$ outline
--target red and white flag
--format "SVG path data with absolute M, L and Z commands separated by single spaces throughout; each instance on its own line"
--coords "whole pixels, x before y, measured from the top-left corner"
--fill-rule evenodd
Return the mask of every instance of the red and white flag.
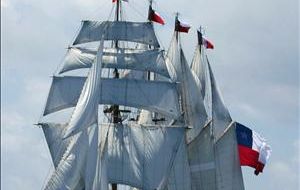
M 154 22 L 160 23 L 160 24 L 164 25 L 165 23 L 165 22 L 161 16 L 154 10 L 153 10 L 151 6 L 149 9 L 149 17 L 148 19 Z
M 190 25 L 181 21 L 180 22 L 177 18 L 176 22 L 175 31 L 181 32 L 188 33 L 188 32 L 191 27 Z
M 214 47 L 213 43 L 203 37 L 202 38 L 202 42 L 204 46 L 205 47 L 207 48 L 205 49 L 214 49 Z

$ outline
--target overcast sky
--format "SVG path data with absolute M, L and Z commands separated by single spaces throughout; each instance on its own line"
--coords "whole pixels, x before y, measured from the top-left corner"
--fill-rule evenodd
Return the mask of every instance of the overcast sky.
M 210 61 L 225 102 L 231 112 L 233 119 L 246 125 L 260 133 L 267 139 L 273 150 L 271 158 L 263 173 L 257 177 L 253 173 L 253 168 L 243 168 L 244 180 L 246 189 L 283 190 L 291 190 L 299 188 L 299 66 L 299 2 L 295 0 L 225 0 L 221 1 L 213 0 L 157 0 L 154 6 L 166 20 L 167 24 L 163 26 L 155 26 L 160 41 L 166 49 L 171 38 L 174 20 L 174 12 L 179 11 L 183 19 L 191 24 L 193 28 L 190 34 L 182 34 L 184 50 L 189 60 L 191 60 L 196 43 L 195 29 L 201 25 L 204 26 L 206 35 L 215 45 L 215 49 L 209 52 Z M 28 189 L 37 190 L 42 188 L 46 178 L 53 169 L 48 149 L 41 129 L 31 125 L 37 122 L 41 114 L 51 82 L 51 76 L 61 62 L 66 51 L 66 47 L 72 42 L 80 26 L 80 21 L 86 19 L 107 20 L 112 6 L 111 0 L 1 0 L 1 189 L 5 190 Z M 124 5 L 125 15 L 129 20 L 145 20 L 147 15 L 146 0 L 129 0 L 129 4 Z

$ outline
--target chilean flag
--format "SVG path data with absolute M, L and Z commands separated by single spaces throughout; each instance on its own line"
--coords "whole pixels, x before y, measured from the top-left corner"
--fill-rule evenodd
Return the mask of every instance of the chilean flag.
M 149 8 L 149 14 L 148 19 L 155 22 L 159 23 L 163 25 L 165 24 L 165 22 L 161 16 L 155 11 L 153 10 L 151 6 Z
M 175 31 L 181 32 L 188 33 L 188 32 L 191 27 L 189 24 L 182 22 L 177 19 L 176 22 L 175 27 Z
M 212 44 L 213 43 L 203 37 L 202 38 L 204 47 L 206 47 L 206 49 L 214 49 L 214 45 Z
M 238 123 L 236 125 L 236 135 L 238 144 L 238 148 L 240 160 L 240 164 L 243 166 L 249 166 L 255 168 L 255 172 L 253 172 L 257 175 L 261 172 L 262 172 L 265 165 L 267 161 L 270 156 L 271 150 L 270 146 L 267 145 L 265 141 L 259 134 L 244 126 Z

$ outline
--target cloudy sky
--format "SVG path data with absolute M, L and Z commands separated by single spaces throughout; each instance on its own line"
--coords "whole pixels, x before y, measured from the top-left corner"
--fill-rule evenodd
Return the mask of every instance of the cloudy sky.
M 167 47 L 172 34 L 174 13 L 179 10 L 182 18 L 193 26 L 191 33 L 182 37 L 185 52 L 191 61 L 196 43 L 195 29 L 201 25 L 205 28 L 206 36 L 214 42 L 216 49 L 209 52 L 212 67 L 226 103 L 234 119 L 250 127 L 263 135 L 268 140 L 272 147 L 272 156 L 263 174 L 256 177 L 251 168 L 243 168 L 244 180 L 246 189 L 283 190 L 299 189 L 299 105 L 299 2 L 295 0 L 225 0 L 221 1 L 213 0 L 157 0 L 154 6 L 166 20 L 167 24 L 163 26 L 155 26 L 163 47 Z M 46 178 L 52 170 L 50 155 L 41 129 L 32 125 L 39 120 L 44 105 L 51 81 L 50 77 L 61 62 L 67 47 L 71 43 L 79 28 L 81 20 L 88 19 L 104 20 L 108 18 L 112 5 L 110 0 L 1 0 L 1 190 L 28 189 L 37 190 L 42 188 Z M 145 20 L 147 11 L 146 0 L 131 0 L 124 7 L 126 17 L 133 20 Z

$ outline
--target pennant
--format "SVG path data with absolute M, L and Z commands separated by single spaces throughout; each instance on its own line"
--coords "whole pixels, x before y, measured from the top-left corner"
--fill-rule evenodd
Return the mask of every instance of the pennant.
M 176 20 L 175 27 L 175 31 L 181 32 L 188 33 L 188 32 L 191 27 L 189 24 L 182 22 L 177 19 Z
M 257 175 L 261 172 L 263 172 L 263 169 L 266 163 L 269 158 L 271 153 L 271 149 L 269 145 L 267 145 L 265 140 L 257 133 L 246 127 L 238 123 L 236 125 L 236 135 L 237 139 L 240 162 L 241 166 L 249 166 L 255 168 L 255 175 Z
M 161 16 L 154 10 L 153 10 L 151 6 L 149 8 L 149 14 L 148 19 L 151 21 L 156 22 L 163 25 L 165 24 L 165 22 Z

